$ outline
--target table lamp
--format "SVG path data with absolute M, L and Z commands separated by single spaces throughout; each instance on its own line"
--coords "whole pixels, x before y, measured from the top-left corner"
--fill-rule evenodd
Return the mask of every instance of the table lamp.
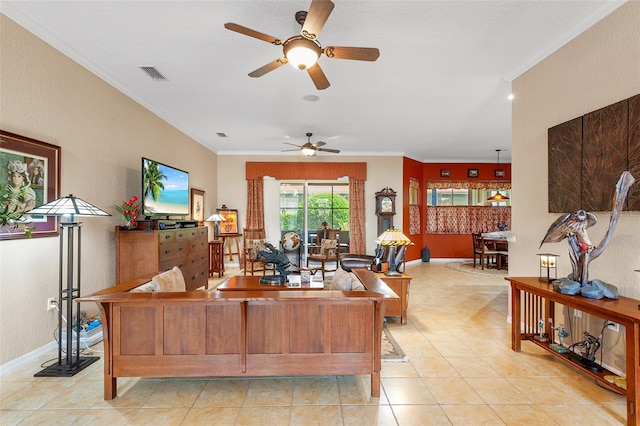
M 221 215 L 217 213 L 214 213 L 205 220 L 207 222 L 214 222 L 213 239 L 216 240 L 219 233 L 219 222 L 222 222 L 227 220 Z
M 58 328 L 58 362 L 47 367 L 33 376 L 40 377 L 69 377 L 74 375 L 99 359 L 99 357 L 80 357 L 80 303 L 76 303 L 75 320 L 74 316 L 73 301 L 80 297 L 81 281 L 81 228 L 82 222 L 75 221 L 75 216 L 109 216 L 111 215 L 81 199 L 77 198 L 71 194 L 28 211 L 29 215 L 62 216 L 68 219 L 59 223 L 60 231 L 59 291 Z M 62 337 L 63 321 L 62 306 L 64 300 L 66 308 L 66 353 L 63 360 Z M 76 342 L 75 350 L 72 345 L 74 335 Z M 66 289 L 62 285 L 66 274 Z
M 540 258 L 540 272 L 539 281 L 547 282 L 551 282 L 557 278 L 557 259 L 558 255 L 549 253 L 541 253 L 537 254 Z
M 388 269 L 384 274 L 388 276 L 398 276 L 402 274 L 397 271 L 396 256 L 396 246 L 404 246 L 413 245 L 414 243 L 399 230 L 395 229 L 388 229 L 381 234 L 375 241 L 379 246 L 386 247 L 388 246 L 390 250 L 388 258 Z

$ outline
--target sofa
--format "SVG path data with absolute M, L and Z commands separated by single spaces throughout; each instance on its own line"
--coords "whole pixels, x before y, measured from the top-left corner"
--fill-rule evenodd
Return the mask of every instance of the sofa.
M 176 286 L 175 280 L 158 277 L 142 277 L 81 297 L 77 301 L 97 303 L 101 312 L 104 334 L 104 400 L 117 397 L 117 377 L 190 377 L 209 376 L 232 377 L 264 376 L 347 375 L 367 374 L 371 376 L 371 396 L 380 396 L 381 344 L 384 316 L 388 302 L 399 298 L 384 282 L 365 269 L 353 269 L 354 274 L 364 287 L 364 291 L 317 290 L 223 291 L 214 289 L 186 292 Z

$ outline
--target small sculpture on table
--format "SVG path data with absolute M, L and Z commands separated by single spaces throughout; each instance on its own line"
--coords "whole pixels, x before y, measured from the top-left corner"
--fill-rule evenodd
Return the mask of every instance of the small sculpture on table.
M 597 217 L 593 214 L 584 210 L 579 210 L 574 213 L 567 213 L 559 217 L 549 228 L 540 245 L 551 242 L 559 242 L 566 238 L 569 245 L 569 251 L 572 268 L 572 273 L 567 277 L 554 282 L 554 288 L 564 294 L 574 295 L 579 293 L 585 297 L 596 299 L 606 298 L 618 299 L 618 292 L 615 286 L 596 279 L 589 281 L 588 268 L 590 262 L 600 256 L 611 240 L 620 212 L 624 206 L 628 191 L 636 180 L 628 171 L 624 171 L 617 182 L 615 194 L 613 200 L 613 208 L 610 219 L 609 228 L 600 243 L 596 245 L 592 244 L 587 234 L 587 229 L 597 223 Z
M 266 264 L 273 264 L 278 274 L 271 276 L 265 276 L 260 279 L 261 284 L 281 285 L 287 282 L 287 276 L 289 273 L 288 267 L 292 264 L 284 252 L 279 250 L 269 243 L 265 241 L 264 245 L 264 249 L 257 252 L 257 258 L 262 260 Z
M 544 329 L 544 323 L 543 319 L 540 319 L 538 323 L 539 333 L 539 334 L 534 336 L 534 339 L 541 342 L 547 342 L 548 340 L 549 339 L 545 336 Z

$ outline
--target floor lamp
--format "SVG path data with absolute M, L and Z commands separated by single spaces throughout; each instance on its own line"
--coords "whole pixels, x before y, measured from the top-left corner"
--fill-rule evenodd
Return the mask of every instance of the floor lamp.
M 72 195 L 68 195 L 29 211 L 29 215 L 62 216 L 67 220 L 60 222 L 59 296 L 58 311 L 58 362 L 45 368 L 34 375 L 36 377 L 69 377 L 74 375 L 99 359 L 99 357 L 80 357 L 80 304 L 76 302 L 76 316 L 74 322 L 74 300 L 80 297 L 81 281 L 81 228 L 82 222 L 75 221 L 75 216 L 109 216 L 111 215 L 90 204 Z M 66 315 L 66 353 L 63 358 L 62 336 L 63 322 L 63 307 Z M 73 333 L 76 333 L 75 357 L 72 342 Z

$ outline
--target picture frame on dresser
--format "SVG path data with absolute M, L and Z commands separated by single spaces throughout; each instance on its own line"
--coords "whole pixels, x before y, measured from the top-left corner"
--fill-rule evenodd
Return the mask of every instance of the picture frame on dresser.
M 191 220 L 196 220 L 201 227 L 204 223 L 205 194 L 205 191 L 193 188 L 190 188 L 190 206 Z
M 0 196 L 9 200 L 14 199 L 18 208 L 26 213 L 32 209 L 57 199 L 60 195 L 60 167 L 61 147 L 27 137 L 0 130 Z M 24 223 L 33 228 L 31 237 L 50 237 L 59 235 L 57 216 L 26 216 Z M 0 240 L 24 238 L 24 229 L 7 228 L 0 226 Z M 26 183 L 21 191 L 16 191 L 10 178 L 13 173 L 18 173 Z M 19 194 L 16 198 L 15 194 Z

